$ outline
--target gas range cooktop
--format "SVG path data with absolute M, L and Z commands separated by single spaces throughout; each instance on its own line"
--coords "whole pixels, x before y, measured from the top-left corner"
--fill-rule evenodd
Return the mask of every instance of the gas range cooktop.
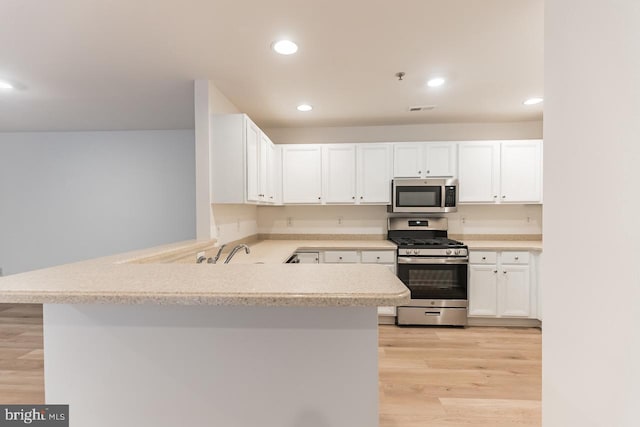
M 390 238 L 389 240 L 396 244 L 400 248 L 411 248 L 409 249 L 427 248 L 431 249 L 465 247 L 464 243 L 444 237 L 424 238 L 413 238 L 404 237 L 400 238 Z

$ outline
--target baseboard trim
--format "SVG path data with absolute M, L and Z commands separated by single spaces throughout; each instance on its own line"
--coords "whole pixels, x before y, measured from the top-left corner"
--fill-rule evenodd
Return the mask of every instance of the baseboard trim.
M 491 318 L 469 317 L 468 320 L 468 326 L 486 326 L 509 327 L 542 327 L 542 322 L 536 319 L 508 318 Z

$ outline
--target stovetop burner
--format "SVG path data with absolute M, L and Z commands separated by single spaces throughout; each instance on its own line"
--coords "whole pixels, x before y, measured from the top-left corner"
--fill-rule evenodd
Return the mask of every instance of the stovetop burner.
M 443 237 L 438 237 L 436 238 L 425 239 L 413 238 L 391 238 L 390 240 L 400 247 L 406 246 L 417 247 L 434 247 L 438 246 L 443 247 L 463 247 L 464 243 L 454 240 Z

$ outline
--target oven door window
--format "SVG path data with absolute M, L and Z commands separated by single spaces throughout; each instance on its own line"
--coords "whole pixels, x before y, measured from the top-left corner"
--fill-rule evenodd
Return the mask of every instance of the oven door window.
M 401 186 L 396 188 L 396 201 L 395 203 L 397 207 L 442 207 L 442 186 Z
M 467 299 L 467 264 L 449 265 L 417 264 L 398 264 L 398 276 L 410 290 L 412 299 Z

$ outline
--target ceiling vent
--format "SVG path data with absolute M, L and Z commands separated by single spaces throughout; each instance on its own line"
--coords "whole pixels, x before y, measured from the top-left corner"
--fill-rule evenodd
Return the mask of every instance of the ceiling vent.
M 432 110 L 436 108 L 436 105 L 425 105 L 423 106 L 415 106 L 409 107 L 409 112 L 414 112 L 427 111 Z

